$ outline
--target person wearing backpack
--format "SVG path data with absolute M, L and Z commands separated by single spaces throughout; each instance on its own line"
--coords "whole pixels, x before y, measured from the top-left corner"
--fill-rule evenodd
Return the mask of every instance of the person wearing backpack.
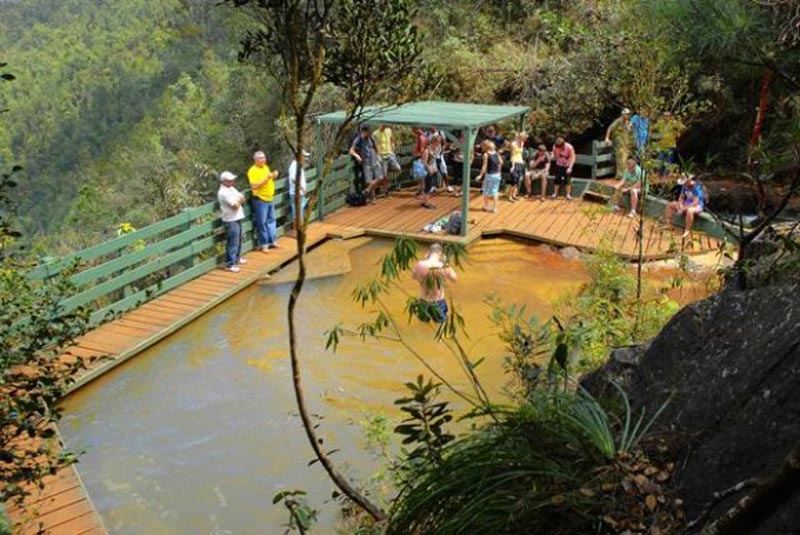
M 706 192 L 705 188 L 693 175 L 689 175 L 681 188 L 681 192 L 677 201 L 667 203 L 666 207 L 665 216 L 668 223 L 672 223 L 672 219 L 674 214 L 685 216 L 685 231 L 682 236 L 683 239 L 689 236 L 695 218 L 702 213 L 705 207 L 707 200 Z

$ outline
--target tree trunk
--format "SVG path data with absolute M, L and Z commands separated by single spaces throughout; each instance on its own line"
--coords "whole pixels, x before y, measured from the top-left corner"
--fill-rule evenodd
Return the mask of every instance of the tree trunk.
M 753 167 L 754 163 L 754 158 L 757 146 L 760 140 L 763 127 L 763 123 L 768 103 L 769 90 L 775 73 L 770 68 L 766 68 L 762 74 L 759 104 L 748 149 L 748 167 Z M 766 190 L 762 180 L 756 180 L 757 198 L 757 211 L 760 218 L 764 216 L 767 198 Z
M 287 312 L 289 331 L 290 357 L 292 370 L 292 377 L 296 401 L 306 435 L 315 455 L 322 465 L 337 488 L 352 501 L 364 510 L 377 521 L 385 520 L 386 516 L 385 512 L 366 498 L 345 479 L 335 468 L 331 460 L 323 448 L 321 439 L 316 435 L 314 423 L 311 418 L 306 404 L 297 349 L 297 340 L 295 314 L 296 306 L 306 278 L 305 254 L 306 234 L 306 223 L 299 210 L 300 198 L 298 194 L 299 183 L 299 175 L 304 161 L 302 139 L 298 139 L 296 150 L 297 163 L 295 181 L 295 201 L 296 215 L 295 219 L 298 257 L 298 275 L 290 295 Z M 317 189 L 322 188 L 322 180 L 323 170 L 318 170 L 319 175 Z M 299 134 L 298 138 L 302 138 L 302 128 L 298 128 Z M 304 119 L 297 122 L 303 125 Z

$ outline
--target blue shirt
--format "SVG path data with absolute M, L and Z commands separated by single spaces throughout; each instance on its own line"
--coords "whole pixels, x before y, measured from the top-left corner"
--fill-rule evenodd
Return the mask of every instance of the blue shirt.
M 704 193 L 702 185 L 697 181 L 693 187 L 689 187 L 685 185 L 682 188 L 681 194 L 684 196 L 684 204 L 688 206 L 689 205 L 693 204 L 694 199 L 697 198 L 699 207 L 704 208 Z
M 646 117 L 636 114 L 631 117 L 631 128 L 632 126 L 634 140 L 638 151 L 642 152 L 649 136 L 649 121 Z

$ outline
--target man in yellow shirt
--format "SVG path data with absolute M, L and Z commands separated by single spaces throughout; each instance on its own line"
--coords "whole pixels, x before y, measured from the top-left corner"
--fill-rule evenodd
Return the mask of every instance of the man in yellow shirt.
M 677 139 L 681 136 L 685 129 L 683 123 L 678 118 L 674 117 L 670 111 L 664 111 L 662 117 L 656 122 L 654 130 L 655 134 L 656 147 L 658 151 L 656 158 L 662 162 L 657 172 L 662 176 L 666 174 L 674 167 L 678 160 L 677 145 Z
M 257 246 L 261 251 L 266 253 L 272 248 L 277 248 L 277 231 L 274 205 L 273 201 L 275 193 L 275 180 L 278 176 L 278 171 L 272 171 L 266 163 L 266 158 L 264 152 L 258 151 L 253 156 L 254 162 L 247 174 L 252 193 L 252 205 L 257 242 Z

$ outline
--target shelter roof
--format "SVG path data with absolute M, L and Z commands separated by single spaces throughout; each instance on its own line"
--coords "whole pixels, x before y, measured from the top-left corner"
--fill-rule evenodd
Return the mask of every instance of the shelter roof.
M 421 101 L 386 107 L 374 106 L 364 108 L 356 118 L 358 123 L 415 126 L 432 126 L 453 129 L 472 129 L 484 126 L 522 115 L 528 112 L 530 108 L 526 106 L 485 105 L 479 104 L 432 101 Z M 344 111 L 337 111 L 317 117 L 317 121 L 321 123 L 340 123 L 344 121 L 346 116 Z

